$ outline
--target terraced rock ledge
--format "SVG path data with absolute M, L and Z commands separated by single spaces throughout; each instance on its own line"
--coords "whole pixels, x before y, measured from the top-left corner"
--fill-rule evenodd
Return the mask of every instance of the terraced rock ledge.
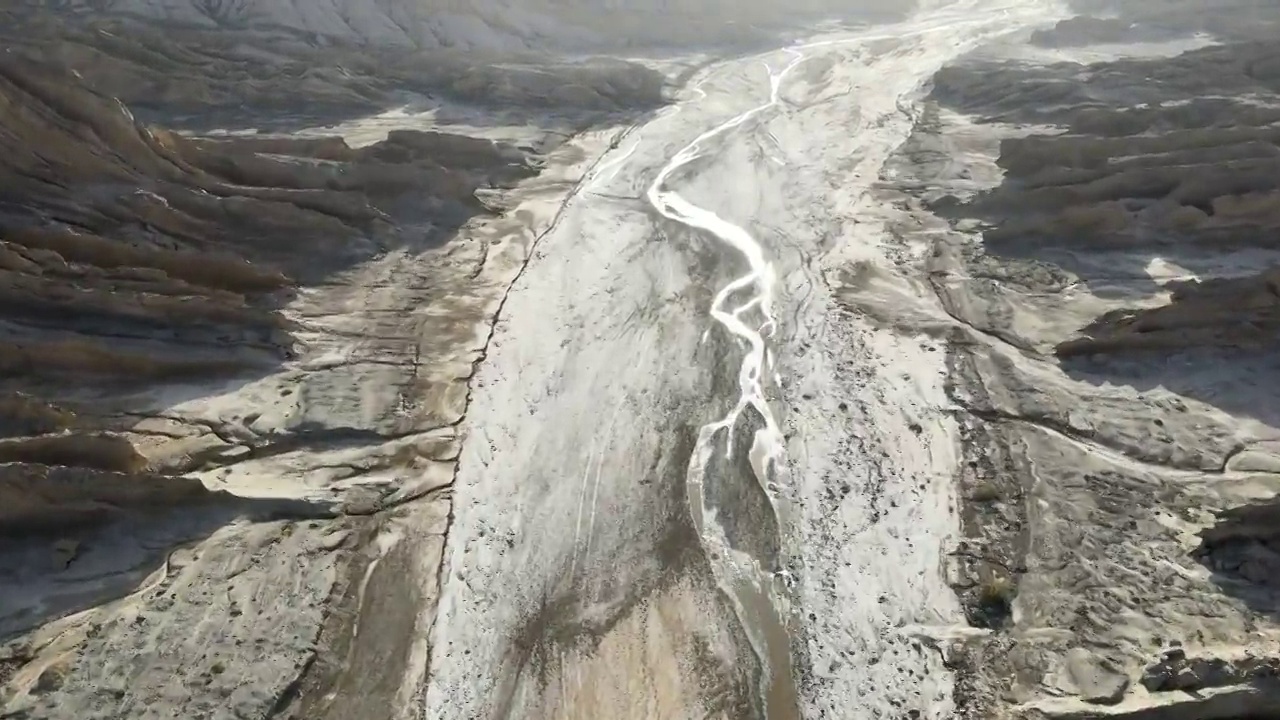
M 506 292 L 564 200 L 610 142 L 621 119 L 662 104 L 666 76 L 622 61 L 565 68 L 455 62 L 424 78 L 359 64 L 363 52 L 336 39 L 323 52 L 294 35 L 193 27 L 98 8 L 71 19 L 66 9 L 31 5 L 2 12 L 7 52 L 0 57 L 0 559 L 0 699 L 5 717 L 387 717 L 405 706 L 397 675 L 346 671 L 389 661 L 410 669 L 409 629 L 431 620 L 467 388 Z M 394 58 L 410 71 L 422 61 L 406 49 Z
M 1270 4 L 1240 2 L 1210 27 L 1197 9 L 1135 3 L 1113 20 L 1074 19 L 1033 35 L 1034 44 L 991 47 L 937 74 L 928 109 L 900 154 L 890 184 L 908 193 L 900 202 L 928 226 L 928 254 L 919 265 L 946 321 L 932 329 L 949 341 L 950 396 L 966 442 L 959 484 L 965 537 L 953 553 L 952 584 L 965 604 L 971 629 L 942 644 L 946 662 L 959 672 L 958 700 L 966 717 L 1139 718 L 1154 720 L 1269 717 L 1280 707 L 1280 594 L 1276 593 L 1275 502 L 1280 486 L 1277 333 L 1280 328 L 1280 45 L 1273 38 L 1280 16 Z M 919 229 L 903 224 L 903 237 L 921 237 Z
M 638 717 L 844 715 L 960 717 L 1179 720 L 1274 717 L 1280 710 L 1280 182 L 1280 12 L 1272 0 L 1110 2 L 1074 0 L 1076 17 L 1036 26 L 1056 5 L 1019 5 L 1015 37 L 1004 5 L 926 3 L 894 39 L 825 24 L 831 3 L 626 3 L 607 12 L 587 2 L 526 2 L 519 13 L 490 0 L 324 3 L 26 0 L 0 10 L 0 536 L 0 717 L 413 719 L 425 712 L 600 716 L 623 705 Z M 733 566 L 692 527 L 689 462 L 702 427 L 741 391 L 752 376 L 784 429 L 798 526 L 760 534 L 776 484 L 752 475 L 748 456 L 713 462 L 705 489 L 759 584 L 779 586 L 763 627 L 783 628 L 763 655 L 715 574 Z M 755 336 L 779 353 L 777 377 L 753 376 L 737 340 L 708 331 L 716 288 L 740 289 L 736 227 L 768 254 L 765 292 L 739 310 L 768 316 Z M 676 199 L 721 214 L 720 236 L 675 219 Z M 831 30 L 783 83 L 787 41 Z M 718 132 L 688 169 L 680 150 L 711 127 Z M 661 203 L 645 192 L 671 167 L 682 172 Z M 877 3 L 872 20 L 902 14 L 898 3 Z

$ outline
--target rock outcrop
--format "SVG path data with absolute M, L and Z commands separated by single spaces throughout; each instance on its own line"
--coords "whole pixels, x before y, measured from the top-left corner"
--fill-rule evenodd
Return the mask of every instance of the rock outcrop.
M 980 634 L 948 647 L 948 661 L 961 672 L 958 698 L 970 717 L 1250 717 L 1274 714 L 1280 702 L 1275 670 L 1280 660 L 1280 601 L 1274 587 L 1274 503 L 1280 484 L 1274 439 L 1280 431 L 1276 338 L 1280 328 L 1280 150 L 1280 44 L 1275 41 L 1278 6 L 1245 0 L 1209 14 L 1188 3 L 1076 3 L 1116 12 L 1105 18 L 1076 18 L 1034 38 L 1055 51 L 995 49 L 937 74 L 931 108 L 903 152 L 904 174 L 916 184 L 916 201 L 949 221 L 949 228 L 931 233 L 925 271 L 949 323 L 951 395 L 967 446 L 959 481 L 966 538 L 954 554 L 953 582 Z M 1201 31 L 1218 35 L 1213 46 L 1188 36 Z M 1116 43 L 1159 41 L 1127 49 Z
M 412 624 L 431 617 L 467 385 L 505 293 L 564 200 L 615 134 L 592 124 L 659 105 L 666 77 L 634 62 L 472 62 L 463 54 L 413 48 L 381 51 L 264 29 L 180 26 L 96 2 L 85 7 L 30 4 L 0 10 L 0 221 L 0 656 L 0 714 L 37 718 L 197 717 L 224 712 L 262 716 L 306 707 L 306 717 L 391 716 L 398 689 L 349 667 L 392 655 L 407 669 Z M 387 628 L 353 629 L 370 612 Z M 408 103 L 424 107 L 368 119 L 369 115 Z M 311 127 L 318 116 L 343 125 L 328 131 Z M 199 127 L 230 130 L 216 135 L 192 134 Z M 338 682 L 353 686 L 333 699 Z
M 247 24 L 240 29 L 196 24 L 176 25 L 97 3 L 77 14 L 36 12 L 26 9 L 0 9 L 0 36 L 9 51 L 44 65 L 68 68 L 96 91 L 119 99 L 144 119 L 199 128 L 258 126 L 294 130 L 328 119 L 366 115 L 434 96 L 472 103 L 495 112 L 569 107 L 577 115 L 590 109 L 602 113 L 652 108 L 663 103 L 664 75 L 634 62 L 604 59 L 588 62 L 566 62 L 551 55 L 511 51 L 488 53 L 471 50 L 388 45 L 367 46 L 343 35 L 324 42 L 313 33 L 301 33 L 270 24 Z
M 274 27 L 294 35 L 388 47 L 451 48 L 476 55 L 557 50 L 615 51 L 620 47 L 664 46 L 705 46 L 718 43 L 760 42 L 781 26 L 797 30 L 816 20 L 850 17 L 893 17 L 909 9 L 910 3 L 864 0 L 854 4 L 829 0 L 798 0 L 784 6 L 761 0 L 623 0 L 603 3 L 586 0 L 537 0 L 512 4 L 495 0 L 342 0 L 318 4 L 269 0 L 28 0 L 28 6 L 55 7 L 79 16 L 115 15 L 148 18 L 197 28 L 242 30 L 254 27 Z
M 1272 240 L 1280 221 L 1280 112 L 1261 99 L 1280 95 L 1280 46 L 1273 41 L 1200 49 L 1169 60 L 1127 60 L 1088 67 L 1077 84 L 1058 82 L 1056 91 L 1069 108 L 1055 111 L 1066 133 L 1012 138 L 1002 140 L 998 164 L 1005 172 L 1004 186 L 967 206 L 1000 224 L 984 234 L 991 247 L 1061 246 L 1067 252 L 1139 252 L 1186 269 L 1185 276 L 1163 283 L 1171 304 L 1156 308 L 1122 308 L 1106 313 L 1058 348 L 1063 357 L 1130 349 L 1173 349 L 1200 346 L 1269 347 L 1278 321 L 1273 269 L 1247 278 L 1251 267 L 1242 261 L 1227 278 L 1198 279 L 1196 269 L 1211 265 L 1214 253 L 1251 254 L 1260 259 L 1280 249 Z M 992 119 L 1045 121 L 1041 112 L 1025 113 L 1046 84 L 1041 74 L 1056 72 L 1051 68 L 1020 79 L 997 70 L 1010 91 L 997 102 L 1013 111 L 996 113 Z M 984 70 L 955 68 L 939 78 L 938 95 L 969 105 L 982 95 L 966 78 L 985 77 Z M 1136 105 L 1107 107 L 1089 97 L 1111 98 L 1133 92 Z M 1208 78 L 1223 97 L 1209 97 Z M 1139 89 L 1136 78 L 1147 78 Z
M 1054 29 L 1037 33 L 1034 39 L 1047 45 L 1076 46 L 1115 42 L 1130 42 L 1174 38 L 1193 33 L 1203 33 L 1234 41 L 1245 39 L 1273 39 L 1277 22 L 1274 4 L 1266 0 L 1220 0 L 1210 8 L 1194 0 L 1142 0 L 1119 2 L 1112 0 L 1069 0 L 1069 6 L 1081 16 L 1061 21 Z
M 475 191 L 510 185 L 533 172 L 523 153 L 486 141 L 431 132 L 400 131 L 371 146 L 354 150 L 339 138 L 312 139 L 264 138 L 200 140 L 137 124 L 119 101 L 90 92 L 73 75 L 8 57 L 0 61 L 0 100 L 6 132 L 0 138 L 0 179 L 6 190 L 0 217 L 0 364 L 10 396 L 7 438 L 0 440 L 0 458 L 10 482 L 23 483 L 25 466 L 48 482 L 60 482 L 57 469 L 75 467 L 107 474 L 193 469 L 207 448 L 171 453 L 153 441 L 140 453 L 127 438 L 131 408 L 102 401 L 76 403 L 74 391 L 97 391 L 266 372 L 295 355 L 294 322 L 279 311 L 300 284 L 308 284 L 405 243 L 405 233 L 438 234 L 450 230 L 439 220 L 489 213 Z M 27 527 L 20 504 L 9 504 L 5 530 Z M 140 484 L 162 488 L 165 483 L 143 478 Z

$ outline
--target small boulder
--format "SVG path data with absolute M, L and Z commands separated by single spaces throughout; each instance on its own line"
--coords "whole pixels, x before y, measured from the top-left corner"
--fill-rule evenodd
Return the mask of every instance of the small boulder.
M 1080 698 L 1089 703 L 1109 705 L 1119 703 L 1129 689 L 1130 679 L 1110 662 L 1083 648 L 1073 648 L 1066 655 L 1066 670 Z
M 1192 692 L 1203 688 L 1203 679 L 1190 667 L 1184 667 L 1177 671 L 1173 679 L 1172 685 L 1174 689 Z

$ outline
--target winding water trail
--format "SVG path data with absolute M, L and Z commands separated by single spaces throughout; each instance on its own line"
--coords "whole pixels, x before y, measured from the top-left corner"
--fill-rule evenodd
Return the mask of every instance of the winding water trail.
M 787 571 L 774 568 L 781 558 L 761 558 L 732 546 L 705 489 L 708 464 L 722 441 L 726 458 L 734 456 L 734 433 L 745 411 L 754 410 L 764 425 L 755 432 L 747 456 L 752 472 L 769 501 L 779 531 L 786 534 L 793 514 L 787 493 L 777 491 L 788 486 L 785 441 L 765 392 L 766 382 L 782 383 L 768 343 L 778 325 L 774 312 L 778 279 L 763 246 L 744 229 L 687 200 L 668 185 L 680 170 L 710 153 L 711 141 L 780 106 L 783 82 L 806 58 L 806 51 L 832 46 L 890 40 L 919 47 L 919 38 L 936 33 L 951 33 L 963 40 L 954 47 L 974 46 L 983 39 L 1009 31 L 994 21 L 1008 16 L 1018 2 L 992 6 L 979 0 L 963 0 L 953 3 L 930 3 L 925 12 L 904 25 L 797 45 L 781 50 L 790 60 L 778 70 L 767 65 L 771 89 L 768 100 L 702 133 L 677 153 L 660 171 L 646 194 L 649 202 L 663 217 L 712 236 L 737 252 L 747 262 L 747 272 L 718 290 L 709 311 L 712 320 L 746 346 L 738 372 L 739 397 L 724 417 L 701 427 L 686 478 L 691 516 L 721 589 L 728 598 L 763 670 L 759 694 L 770 720 L 799 718 L 799 703 L 794 682 L 788 622 L 791 612 L 786 585 L 792 579 Z
M 466 720 L 482 717 L 546 719 L 744 716 L 768 718 L 898 716 L 905 698 L 945 713 L 952 692 L 944 672 L 916 673 L 923 663 L 897 635 L 897 620 L 951 611 L 935 548 L 950 532 L 943 502 L 904 512 L 869 534 L 864 498 L 827 502 L 837 472 L 892 484 L 895 465 L 933 478 L 935 459 L 865 463 L 843 442 L 876 413 L 899 413 L 893 406 L 823 418 L 835 398 L 858 398 L 862 369 L 879 370 L 872 352 L 852 354 L 862 335 L 843 326 L 823 273 L 859 258 L 887 266 L 872 180 L 914 127 L 917 95 L 940 66 L 981 43 L 1052 16 L 1050 0 L 920 0 L 921 11 L 900 23 L 843 30 L 756 57 L 712 63 L 680 102 L 614 137 L 613 148 L 551 220 L 492 332 L 495 338 L 474 373 L 436 608 L 422 613 L 431 633 L 414 651 L 426 659 L 405 692 L 422 695 L 420 717 Z M 730 263 L 706 308 L 688 306 L 709 278 L 684 266 L 709 256 Z M 783 409 L 785 366 L 829 397 Z M 653 212 L 697 239 L 694 253 L 654 242 Z M 737 378 L 712 409 L 689 407 L 707 373 Z M 694 178 L 735 209 L 733 222 L 691 201 Z M 682 539 L 691 524 L 705 560 L 670 555 L 667 539 Z M 702 422 L 690 458 L 673 451 L 690 411 Z M 717 368 L 681 367 L 714 333 Z M 669 502 L 683 489 L 688 504 L 673 519 Z M 783 428 L 797 428 L 804 442 L 787 449 Z M 901 482 L 895 496 L 906 505 L 918 494 Z M 768 237 L 753 238 L 748 221 L 770 228 Z M 749 711 L 738 704 L 745 693 L 758 698 Z M 535 218 L 550 210 L 531 195 Z M 708 650 L 725 663 L 703 667 Z M 721 121 L 726 103 L 742 110 Z M 647 208 L 635 213 L 635 187 Z M 877 600 L 891 590 L 900 604 Z
M 769 100 L 699 135 L 664 166 L 646 193 L 649 202 L 663 217 L 712 235 L 740 254 L 749 267 L 746 273 L 718 290 L 709 312 L 712 318 L 747 347 L 738 371 L 739 398 L 724 417 L 701 427 L 687 473 L 688 496 L 693 523 L 711 559 L 717 582 L 729 599 L 763 669 L 759 693 L 769 718 L 798 717 L 799 709 L 791 666 L 790 640 L 786 628 L 787 600 L 776 586 L 777 576 L 764 565 L 773 562 L 732 547 L 708 500 L 705 488 L 706 467 L 723 432 L 726 458 L 734 455 L 733 434 L 745 410 L 754 409 L 764 426 L 755 432 L 748 457 L 754 475 L 768 499 L 779 525 L 786 513 L 775 490 L 777 477 L 785 470 L 785 443 L 779 425 L 765 395 L 765 380 L 774 363 L 767 342 L 777 324 L 774 312 L 777 277 L 762 245 L 742 228 L 691 202 L 666 186 L 669 179 L 681 169 L 705 155 L 707 142 L 780 105 L 782 82 L 806 57 L 795 49 L 783 51 L 792 59 L 778 71 L 766 65 L 770 80 Z M 764 321 L 755 327 L 746 319 L 754 313 Z M 742 298 L 735 307 L 729 304 L 736 298 Z

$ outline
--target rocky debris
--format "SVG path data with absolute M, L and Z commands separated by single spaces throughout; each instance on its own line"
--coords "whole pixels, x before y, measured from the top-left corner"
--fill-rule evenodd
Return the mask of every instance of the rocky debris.
M 1213 656 L 1196 658 L 1190 658 L 1182 647 L 1175 647 L 1162 653 L 1161 659 L 1144 670 L 1141 683 L 1150 692 L 1179 691 L 1193 693 L 1216 687 L 1245 684 L 1252 681 L 1276 678 L 1280 672 L 1280 658 L 1246 656 L 1235 661 Z
M 1105 21 L 1078 18 L 1036 39 L 1066 49 L 1091 39 L 1075 61 L 1036 66 L 990 51 L 937 74 L 932 100 L 895 171 L 921 204 L 951 222 L 948 231 L 932 231 L 921 269 L 949 322 L 949 386 L 966 444 L 958 480 L 965 540 L 952 555 L 952 581 L 973 626 L 990 630 L 949 652 L 961 676 L 956 693 L 965 717 L 1239 717 L 1272 714 L 1277 706 L 1272 660 L 1280 649 L 1274 497 L 1280 490 L 1273 454 L 1280 418 L 1276 413 L 1277 238 L 1280 44 L 1255 28 L 1280 20 L 1280 6 L 1253 3 L 1237 33 L 1219 22 L 1222 44 L 1149 57 L 1101 60 L 1093 43 L 1184 38 L 1210 16 L 1187 5 L 1138 2 Z M 984 589 L 1007 581 L 1008 612 L 992 616 Z M 1045 55 L 1022 48 L 1009 53 L 1024 60 Z

